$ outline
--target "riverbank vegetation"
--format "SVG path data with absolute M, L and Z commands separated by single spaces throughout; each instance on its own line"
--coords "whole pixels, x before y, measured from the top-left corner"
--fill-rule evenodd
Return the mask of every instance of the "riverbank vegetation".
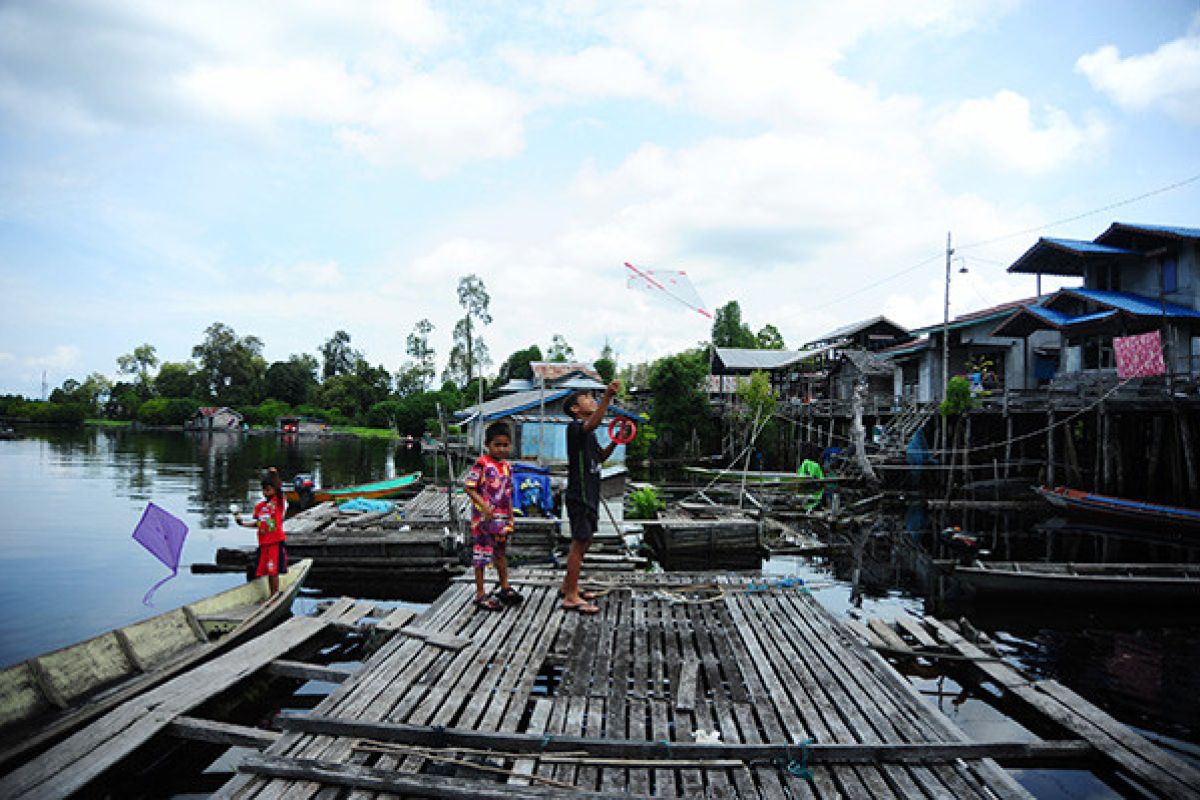
M 305 417 L 329 423 L 335 429 L 360 435 L 417 437 L 438 431 L 438 407 L 447 415 L 498 395 L 498 388 L 511 379 L 532 379 L 532 361 L 574 361 L 578 355 L 562 334 L 554 333 L 545 351 L 536 343 L 512 353 L 489 375 L 492 362 L 483 332 L 491 320 L 486 286 L 474 275 L 460 279 L 457 298 L 464 315 L 456 323 L 444 371 L 438 377 L 436 354 L 429 340 L 435 326 L 427 319 L 418 320 L 406 338 L 406 360 L 394 370 L 372 363 L 354 347 L 351 333 L 336 329 L 315 353 L 296 353 L 269 363 L 263 355 L 264 343 L 255 335 L 242 335 L 223 322 L 212 322 L 186 361 L 164 361 L 152 343 L 144 343 L 117 357 L 115 379 L 95 372 L 79 380 L 70 377 L 44 400 L 0 395 L 0 417 L 42 424 L 142 424 L 152 426 L 183 426 L 204 405 L 235 408 L 252 427 L 275 427 L 280 417 Z M 636 463 L 654 457 L 690 457 L 715 452 L 721 437 L 703 385 L 710 369 L 708 343 L 647 363 L 619 366 L 607 344 L 592 363 L 604 381 L 620 377 L 625 385 L 619 403 L 642 414 L 639 437 L 629 447 L 628 458 Z M 723 347 L 783 348 L 783 340 L 771 324 L 755 335 L 743 321 L 736 300 L 717 310 L 710 343 Z

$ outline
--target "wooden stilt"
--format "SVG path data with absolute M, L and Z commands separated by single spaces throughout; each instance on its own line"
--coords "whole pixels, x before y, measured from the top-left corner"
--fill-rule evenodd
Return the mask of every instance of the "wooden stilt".
M 1054 487 L 1057 483 L 1057 475 L 1056 462 L 1057 458 L 1055 450 L 1054 431 L 1054 410 L 1047 410 L 1046 437 L 1047 484 Z

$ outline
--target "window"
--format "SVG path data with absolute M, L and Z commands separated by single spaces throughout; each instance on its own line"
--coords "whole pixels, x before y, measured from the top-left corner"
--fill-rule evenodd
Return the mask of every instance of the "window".
M 1164 294 L 1168 294 L 1178 291 L 1178 266 L 1176 257 L 1172 255 L 1163 258 L 1161 262 L 1161 274 L 1162 290 Z

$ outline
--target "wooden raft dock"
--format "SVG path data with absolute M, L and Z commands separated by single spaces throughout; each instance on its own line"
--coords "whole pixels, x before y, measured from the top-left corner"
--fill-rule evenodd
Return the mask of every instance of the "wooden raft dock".
M 499 613 L 471 611 L 472 586 L 461 578 L 409 627 L 308 715 L 286 715 L 279 721 L 286 733 L 262 755 L 249 757 L 218 798 L 366 797 L 375 792 L 404 796 L 468 798 L 538 797 L 909 798 L 1024 798 L 1029 796 L 990 756 L 1015 760 L 1048 755 L 1077 756 L 1087 746 L 1077 742 L 973 743 L 815 601 L 799 582 L 710 575 L 610 575 L 591 587 L 607 590 L 599 616 L 587 617 L 562 611 L 556 593 L 560 574 L 547 570 L 519 572 L 515 582 L 526 595 L 525 605 Z M 720 732 L 719 743 L 696 743 L 698 731 Z

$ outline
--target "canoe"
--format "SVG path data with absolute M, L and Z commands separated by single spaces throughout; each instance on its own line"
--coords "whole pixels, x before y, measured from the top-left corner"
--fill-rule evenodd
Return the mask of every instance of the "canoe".
M 1138 604 L 1171 602 L 1194 603 L 1200 599 L 1200 564 L 1154 564 L 1132 563 L 1096 564 L 1040 562 L 987 562 L 975 561 L 969 566 L 955 566 L 952 574 L 978 596 L 1043 602 L 1053 600 Z
M 1200 532 L 1200 510 L 1126 499 L 1076 490 L 1061 486 L 1054 488 L 1043 486 L 1035 488 L 1036 493 L 1053 507 L 1071 516 L 1087 518 L 1127 528 L 1168 527 L 1181 532 Z
M 118 705 L 272 627 L 290 612 L 291 605 L 312 566 L 311 559 L 296 562 L 280 580 L 280 592 L 268 600 L 267 578 L 257 578 L 239 586 L 127 626 L 8 667 L 0 675 L 0 769 L 4 769 L 24 755 L 71 732 Z
M 313 503 L 348 500 L 358 498 L 371 499 L 382 499 L 393 497 L 414 486 L 421 480 L 422 473 L 418 471 L 388 480 L 334 489 L 313 489 Z M 300 496 L 294 487 L 285 490 L 285 497 L 289 503 L 299 502 Z
M 794 472 L 766 471 L 721 470 L 694 466 L 685 466 L 683 471 L 697 476 L 719 481 L 741 483 L 744 479 L 747 484 L 814 486 L 838 483 L 838 477 L 817 478 L 800 475 Z

